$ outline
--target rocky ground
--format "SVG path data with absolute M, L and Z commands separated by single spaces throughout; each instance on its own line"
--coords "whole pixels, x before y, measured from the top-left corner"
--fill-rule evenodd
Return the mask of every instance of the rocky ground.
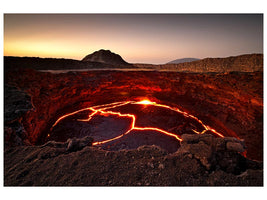
M 4 178 L 4 185 L 263 185 L 263 171 L 262 167 L 263 153 L 263 72 L 242 73 L 238 72 L 224 73 L 203 73 L 199 74 L 171 72 L 131 72 L 109 71 L 73 72 L 62 74 L 42 73 L 31 69 L 18 69 L 5 72 L 5 125 Z M 108 151 L 90 146 L 90 139 L 86 140 L 86 147 L 83 142 L 72 141 L 73 144 L 78 143 L 79 148 L 67 148 L 71 140 L 56 144 L 43 145 L 47 142 L 46 138 L 52 125 L 59 116 L 86 106 L 96 105 L 120 101 L 137 99 L 141 97 L 145 97 L 151 100 L 179 108 L 198 117 L 206 124 L 214 128 L 228 137 L 244 139 L 246 148 L 244 153 L 244 144 L 236 141 L 232 144 L 229 138 L 219 142 L 218 138 L 208 140 L 200 138 L 184 141 L 178 151 L 169 153 L 158 147 L 140 147 L 134 150 Z M 217 146 L 222 142 L 222 150 Z
M 94 186 L 199 186 L 263 186 L 263 169 L 262 162 L 252 161 L 245 158 L 237 152 L 244 151 L 243 143 L 233 138 L 215 138 L 207 133 L 203 135 L 183 135 L 183 141 L 179 150 L 173 154 L 168 154 L 160 148 L 156 146 L 143 146 L 134 150 L 110 151 L 101 150 L 94 147 L 90 147 L 91 142 L 90 138 L 78 139 L 71 139 L 64 143 L 49 142 L 41 146 L 24 146 L 8 148 L 5 151 L 4 184 L 7 186 L 15 185 L 30 186 Z

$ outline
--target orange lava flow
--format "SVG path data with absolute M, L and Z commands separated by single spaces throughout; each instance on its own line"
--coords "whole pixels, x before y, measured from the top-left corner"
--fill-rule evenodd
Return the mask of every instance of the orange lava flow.
M 88 122 L 89 121 L 97 114 L 104 115 L 104 116 L 109 115 L 115 115 L 115 116 L 131 118 L 131 125 L 127 131 L 120 135 L 113 138 L 101 141 L 94 142 L 92 145 L 99 145 L 107 143 L 118 139 L 126 135 L 132 131 L 134 130 L 147 131 L 147 130 L 156 131 L 169 136 L 173 137 L 179 141 L 183 141 L 182 140 L 179 136 L 175 134 L 156 127 L 139 127 L 135 126 L 136 118 L 136 116 L 132 114 L 123 114 L 119 112 L 110 111 L 109 109 L 115 108 L 118 107 L 129 104 L 138 104 L 146 106 L 155 106 L 165 108 L 176 112 L 181 114 L 185 117 L 190 118 L 195 120 L 199 123 L 204 127 L 204 130 L 201 132 L 191 129 L 197 134 L 202 134 L 209 130 L 210 131 L 211 131 L 215 134 L 220 137 L 225 137 L 220 133 L 218 132 L 214 129 L 209 126 L 205 125 L 201 120 L 194 116 L 188 113 L 177 108 L 173 108 L 169 106 L 163 104 L 159 104 L 146 99 L 147 100 L 137 101 L 125 101 L 112 103 L 89 107 L 70 113 L 64 115 L 59 118 L 58 119 L 53 125 L 51 129 L 56 126 L 59 122 L 65 118 L 78 113 L 82 111 L 89 110 L 93 112 L 87 117 L 89 118 L 85 119 L 78 119 L 78 121 L 84 121 Z

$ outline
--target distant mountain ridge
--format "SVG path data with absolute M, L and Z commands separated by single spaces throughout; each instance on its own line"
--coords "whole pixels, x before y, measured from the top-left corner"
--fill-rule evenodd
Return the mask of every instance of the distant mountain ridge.
M 18 69 L 23 69 L 28 68 L 38 70 L 57 70 L 94 69 L 119 69 L 150 70 L 158 70 L 182 72 L 203 73 L 211 72 L 222 73 L 235 71 L 242 72 L 248 72 L 263 71 L 263 54 L 248 54 L 223 58 L 207 58 L 200 60 L 190 62 L 186 62 L 177 64 L 165 64 L 161 65 L 145 64 L 131 64 L 126 62 L 117 54 L 115 54 L 107 50 L 100 50 L 100 52 L 98 51 L 85 57 L 82 61 L 78 60 L 68 59 L 44 58 L 32 57 L 20 57 L 4 56 L 4 72 L 11 70 Z M 90 59 L 94 60 L 95 59 L 99 61 L 90 61 Z
M 188 62 L 191 62 L 201 60 L 197 58 L 180 58 L 182 59 L 177 59 L 169 62 L 165 64 L 176 64 Z
M 165 64 L 161 65 L 143 64 L 133 64 L 137 67 L 142 68 L 162 70 L 167 70 L 181 72 L 204 73 L 211 72 L 221 73 L 237 71 L 238 72 L 248 72 L 263 71 L 263 54 L 243 54 L 245 55 L 234 56 L 223 58 L 207 58 L 200 60 L 192 62 L 188 62 L 176 64 Z
M 111 50 L 106 50 L 102 49 L 86 56 L 81 60 L 84 62 L 97 62 L 102 63 L 109 64 L 117 66 L 124 66 L 131 65 L 124 60 L 123 60 L 121 56 L 110 51 Z

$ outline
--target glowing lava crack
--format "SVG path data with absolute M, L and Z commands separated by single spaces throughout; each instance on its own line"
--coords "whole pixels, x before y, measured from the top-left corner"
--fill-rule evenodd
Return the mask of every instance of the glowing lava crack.
M 202 134 L 209 130 L 215 134 L 220 137 L 225 137 L 220 133 L 218 132 L 214 129 L 206 125 L 200 120 L 196 117 L 186 112 L 179 110 L 181 109 L 171 107 L 163 104 L 159 104 L 155 102 L 152 102 L 148 100 L 143 100 L 141 101 L 127 101 L 117 102 L 89 107 L 75 111 L 76 112 L 69 113 L 62 116 L 54 123 L 51 129 L 52 130 L 59 122 L 65 118 L 86 110 L 92 111 L 92 112 L 88 117 L 87 119 L 77 119 L 77 121 L 81 121 L 88 122 L 95 116 L 98 115 L 102 115 L 106 116 L 111 115 L 122 117 L 126 117 L 131 119 L 131 124 L 128 130 L 126 131 L 122 134 L 113 138 L 101 141 L 97 141 L 92 144 L 95 145 L 99 145 L 113 141 L 118 139 L 126 135 L 132 131 L 136 130 L 141 131 L 148 131 L 146 130 L 154 131 L 173 137 L 179 141 L 183 141 L 182 140 L 179 136 L 175 134 L 156 127 L 137 127 L 135 123 L 136 123 L 136 117 L 134 114 L 126 113 L 128 114 L 123 114 L 119 112 L 111 111 L 111 109 L 112 109 L 123 106 L 129 104 L 137 104 L 147 106 L 153 106 L 165 108 L 174 111 L 183 115 L 184 117 L 189 118 L 195 120 L 205 128 L 202 132 L 192 129 L 196 134 Z

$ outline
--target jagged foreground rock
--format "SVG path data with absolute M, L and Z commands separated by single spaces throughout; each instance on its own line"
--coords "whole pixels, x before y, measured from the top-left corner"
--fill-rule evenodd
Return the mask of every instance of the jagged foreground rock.
M 101 150 L 95 147 L 90 146 L 92 143 L 92 139 L 88 137 L 80 139 L 71 139 L 64 143 L 54 142 L 49 142 L 41 146 L 26 146 L 10 147 L 5 150 L 4 181 L 4 186 L 19 185 L 54 186 L 87 186 L 91 185 L 98 186 L 112 185 L 123 186 L 228 186 L 263 186 L 263 167 L 261 162 L 249 160 L 242 156 L 239 151 L 245 151 L 244 142 L 233 138 L 215 138 L 211 135 L 206 134 L 200 135 L 189 135 L 185 134 L 179 150 L 172 154 L 168 154 L 157 146 L 143 146 L 133 150 L 125 150 L 113 152 Z

